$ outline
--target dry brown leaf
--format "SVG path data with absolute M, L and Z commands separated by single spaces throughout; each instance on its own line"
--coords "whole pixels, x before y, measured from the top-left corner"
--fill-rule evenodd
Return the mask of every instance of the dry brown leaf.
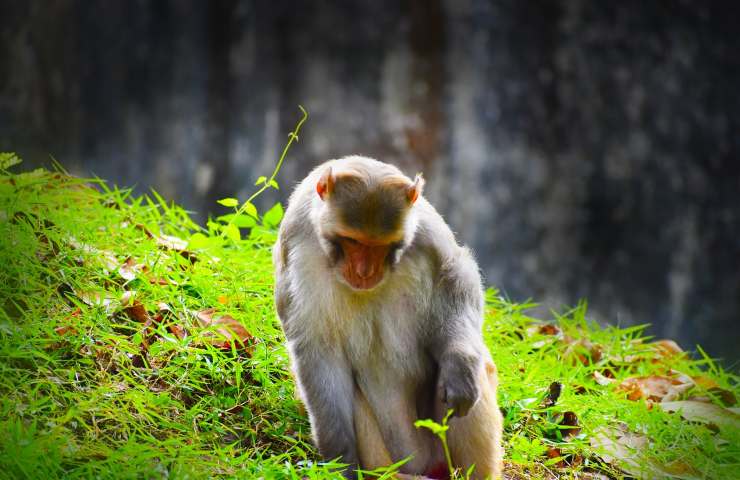
M 567 428 L 561 428 L 560 430 L 563 440 L 567 440 L 578 435 L 581 431 L 580 423 L 577 416 L 574 412 L 570 411 L 564 412 L 562 422 L 561 420 L 560 425 Z
M 705 376 L 696 376 L 692 378 L 693 382 L 699 387 L 706 390 L 719 387 L 719 384 L 713 379 L 709 377 Z
M 663 357 L 673 357 L 679 355 L 684 355 L 684 351 L 675 341 L 667 339 L 663 339 L 657 341 L 650 344 L 649 345 L 653 346 L 658 354 Z
M 136 278 L 138 273 L 144 273 L 148 272 L 148 266 L 139 262 L 138 265 L 132 257 L 128 257 L 124 262 L 118 269 L 119 275 L 125 280 L 130 281 Z
M 666 474 L 666 477 L 690 480 L 704 478 L 702 474 L 698 470 L 688 463 L 682 460 L 677 459 L 662 466 L 660 470 Z
M 577 362 L 586 365 L 598 362 L 603 358 L 603 349 L 600 345 L 594 344 L 587 339 L 582 339 L 576 340 L 566 335 L 563 339 L 567 346 L 562 355 L 562 358 L 570 360 L 574 364 Z
M 562 451 L 558 448 L 554 447 L 550 447 L 546 452 L 547 458 L 552 459 L 561 459 L 553 465 L 558 468 L 566 468 L 567 465 L 565 464 Z
M 654 375 L 640 377 L 632 377 L 623 381 L 616 389 L 627 392 L 627 398 L 634 401 L 643 398 L 652 402 L 670 401 L 675 399 L 681 394 L 690 389 L 694 383 L 685 383 L 678 379 L 664 376 Z
M 598 371 L 594 371 L 593 374 L 594 380 L 600 385 L 605 386 L 610 384 L 616 381 L 614 378 L 610 378 L 607 376 L 603 374 Z
M 590 437 L 590 444 L 597 452 L 605 462 L 612 464 L 630 473 L 640 469 L 641 462 L 639 453 L 648 446 L 648 437 L 631 432 L 623 424 L 617 427 L 603 426 L 596 430 Z
M 173 311 L 171 307 L 165 302 L 158 302 L 157 305 L 158 311 L 163 314 L 168 313 L 172 313 Z
M 716 381 L 709 377 L 705 376 L 690 377 L 697 387 L 707 392 L 712 396 L 718 398 L 724 406 L 729 407 L 736 405 L 737 399 L 733 392 L 722 388 Z M 707 402 L 711 402 L 711 398 L 705 396 Z
M 158 246 L 164 249 L 176 251 L 193 263 L 197 261 L 197 256 L 193 253 L 187 250 L 188 241 L 175 236 L 160 234 L 156 235 L 149 230 L 145 225 L 137 223 L 134 226 L 145 233 L 147 237 L 154 239 Z
M 198 259 L 195 254 L 187 249 L 188 243 L 186 240 L 170 235 L 161 234 L 154 236 L 154 238 L 158 246 L 167 250 L 172 250 L 179 253 L 183 257 L 187 259 L 192 263 L 195 263 Z
M 537 323 L 529 326 L 526 330 L 527 336 L 532 337 L 538 335 L 548 337 L 531 344 L 532 348 L 538 349 L 553 343 L 557 339 L 562 338 L 562 333 L 558 326 L 553 324 L 541 324 Z
M 74 292 L 78 298 L 88 305 L 93 306 L 103 306 L 106 310 L 110 310 L 114 299 L 108 296 L 107 292 L 101 294 L 101 292 L 97 291 L 92 291 L 74 290 Z
M 171 334 L 172 333 L 176 337 L 181 340 L 185 338 L 187 335 L 187 333 L 184 328 L 176 324 L 171 324 L 167 327 Z
M 563 385 L 559 382 L 552 382 L 549 387 L 548 393 L 543 400 L 540 405 L 542 408 L 546 408 L 554 406 L 559 398 L 561 394 Z
M 71 336 L 76 336 L 78 333 L 76 329 L 74 327 L 70 326 L 61 326 L 54 329 L 57 335 L 62 336 L 70 335 Z
M 74 326 L 68 325 L 61 325 L 54 329 L 56 334 L 60 336 L 65 336 L 67 335 L 74 336 L 78 334 L 78 332 Z M 65 322 L 80 316 L 82 312 L 80 308 L 76 308 L 70 313 L 65 317 Z
M 215 334 L 212 332 L 206 332 L 205 336 L 210 337 L 210 343 L 220 348 L 230 349 L 233 341 L 236 347 L 245 347 L 250 344 L 254 337 L 241 323 L 229 315 L 221 315 L 217 313 L 215 308 L 210 308 L 196 313 L 196 317 L 200 325 L 206 328 L 215 327 Z
M 162 234 L 153 237 L 158 245 L 166 249 L 174 250 L 179 252 L 187 249 L 188 242 L 185 240 L 178 237 Z
M 714 404 L 695 401 L 674 401 L 660 403 L 661 408 L 670 412 L 679 412 L 684 419 L 691 421 L 697 421 L 716 425 L 721 428 L 734 429 L 740 432 L 740 415 L 729 409 L 724 408 Z
M 185 328 L 174 322 L 178 319 L 171 307 L 166 302 L 159 302 L 157 305 L 158 310 L 157 323 L 167 320 L 167 330 L 181 340 L 187 336 L 187 332 Z
M 151 322 L 152 318 L 150 317 L 143 304 L 139 300 L 135 298 L 136 292 L 134 291 L 125 291 L 121 298 L 121 304 L 125 313 L 131 318 L 142 323 Z
M 590 438 L 590 443 L 592 447 L 604 461 L 618 467 L 630 476 L 639 479 L 676 478 L 686 480 L 697 480 L 702 477 L 696 469 L 686 462 L 678 460 L 664 464 L 660 464 L 655 460 L 648 457 L 649 437 L 630 431 L 622 424 L 617 427 L 611 426 L 605 426 L 598 429 Z
M 561 333 L 561 332 L 560 328 L 556 325 L 552 324 L 543 324 L 537 329 L 537 333 L 544 335 L 557 335 Z

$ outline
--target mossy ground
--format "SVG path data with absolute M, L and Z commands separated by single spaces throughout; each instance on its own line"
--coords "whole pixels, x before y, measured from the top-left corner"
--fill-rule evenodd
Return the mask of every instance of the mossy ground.
M 309 425 L 294 390 L 280 328 L 272 303 L 272 273 L 270 250 L 282 211 L 277 207 L 256 221 L 247 215 L 214 219 L 204 227 L 195 224 L 185 210 L 154 195 L 137 196 L 94 179 L 80 179 L 45 170 L 10 174 L 13 155 L 0 157 L 0 478 L 340 478 L 332 464 L 320 462 L 310 442 Z M 632 476 L 724 479 L 740 477 L 740 431 L 733 399 L 740 395 L 737 379 L 703 354 L 686 355 L 650 342 L 639 328 L 602 328 L 587 320 L 585 303 L 552 319 L 548 326 L 526 315 L 528 306 L 511 303 L 490 290 L 484 333 L 500 372 L 500 403 L 505 416 L 507 475 L 511 478 L 571 478 Z M 676 399 L 695 398 L 723 414 L 716 421 L 688 420 L 641 396 L 618 387 L 626 378 L 656 377 L 690 379 L 695 383 L 681 390 Z M 548 398 L 548 392 L 561 388 L 563 393 Z M 610 438 L 606 448 L 594 438 Z M 636 450 L 623 446 L 632 438 Z

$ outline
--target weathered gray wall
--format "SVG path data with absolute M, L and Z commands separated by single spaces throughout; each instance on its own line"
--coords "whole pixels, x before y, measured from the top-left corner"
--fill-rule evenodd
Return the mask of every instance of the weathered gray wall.
M 517 300 L 530 297 L 555 307 L 587 297 L 596 318 L 624 324 L 652 322 L 655 334 L 676 337 L 688 346 L 699 342 L 715 354 L 738 360 L 740 301 L 740 79 L 739 17 L 733 2 L 453 1 L 368 2 L 270 1 L 60 1 L 0 2 L 0 149 L 17 151 L 34 163 L 51 154 L 78 173 L 92 172 L 121 184 L 137 184 L 142 191 L 151 186 L 202 214 L 215 208 L 215 198 L 249 193 L 254 178 L 271 170 L 303 103 L 312 115 L 280 176 L 286 188 L 322 159 L 353 153 L 367 154 L 427 174 L 428 195 L 480 258 L 488 282 Z

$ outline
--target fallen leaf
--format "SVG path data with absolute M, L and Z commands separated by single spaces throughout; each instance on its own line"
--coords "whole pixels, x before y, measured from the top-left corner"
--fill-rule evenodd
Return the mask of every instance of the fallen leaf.
M 197 260 L 197 256 L 193 253 L 187 250 L 188 245 L 188 241 L 175 236 L 160 234 L 155 235 L 144 224 L 135 224 L 135 228 L 136 228 L 144 232 L 147 237 L 154 239 L 158 246 L 166 250 L 172 250 L 177 252 L 185 258 L 189 260 L 194 264 Z
M 144 264 L 137 264 L 132 257 L 128 257 L 124 262 L 118 269 L 119 275 L 125 280 L 130 281 L 136 278 L 138 273 L 145 273 L 148 271 L 148 267 Z
M 184 328 L 176 324 L 171 324 L 167 327 L 171 334 L 172 333 L 176 337 L 181 340 L 185 338 L 187 335 L 187 333 Z
M 682 460 L 678 460 L 678 459 L 661 466 L 660 470 L 666 474 L 666 477 L 683 479 L 687 480 L 700 479 L 705 477 L 699 471 L 690 464 Z
M 546 452 L 546 456 L 553 461 L 558 460 L 553 464 L 558 468 L 564 468 L 568 465 L 565 464 L 562 451 L 558 448 L 554 447 L 549 447 Z
M 577 415 L 571 411 L 564 412 L 562 421 L 560 423 L 561 427 L 568 427 L 566 428 L 561 428 L 560 430 L 563 440 L 567 440 L 578 435 L 581 431 L 581 429 Z
M 548 393 L 543 400 L 540 405 L 542 408 L 546 408 L 551 407 L 555 405 L 562 391 L 562 384 L 559 382 L 552 382 L 549 387 Z
M 731 407 L 737 404 L 737 399 L 735 395 L 732 391 L 721 388 L 717 382 L 711 378 L 706 376 L 696 376 L 691 378 L 697 387 L 705 391 L 710 394 L 710 396 L 719 399 L 724 406 Z M 711 398 L 707 397 L 707 401 L 711 402 Z
M 659 355 L 663 357 L 672 357 L 685 354 L 684 350 L 680 348 L 680 347 L 675 341 L 667 339 L 664 339 L 648 344 L 653 347 Z
M 215 308 L 210 308 L 196 313 L 196 318 L 201 326 L 207 328 L 215 327 L 215 332 L 205 332 L 204 336 L 210 337 L 210 343 L 220 348 L 230 349 L 233 340 L 238 348 L 240 346 L 245 346 L 254 338 L 251 333 L 247 331 L 239 321 L 228 315 L 218 315 Z
M 703 389 L 708 390 L 714 388 L 719 387 L 718 383 L 713 379 L 709 377 L 705 376 L 696 376 L 692 378 L 693 382 L 699 387 Z
M 173 311 L 171 307 L 165 302 L 158 302 L 157 305 L 158 311 L 163 314 L 168 314 L 173 313 Z
M 170 305 L 164 302 L 158 302 L 157 307 L 158 308 L 157 323 L 165 321 L 167 330 L 181 340 L 187 336 L 187 332 L 184 327 L 175 322 L 179 320 L 170 306 Z
M 699 472 L 686 462 L 678 460 L 665 464 L 661 464 L 647 456 L 649 444 L 649 437 L 629 431 L 623 424 L 618 427 L 608 426 L 599 428 L 590 438 L 590 443 L 595 452 L 606 462 L 618 467 L 630 476 L 639 479 L 650 480 L 666 478 L 676 478 L 686 480 L 696 480 L 703 478 Z
M 561 332 L 560 328 L 556 325 L 552 324 L 547 323 L 549 324 L 544 324 L 540 326 L 537 330 L 537 333 L 544 335 L 557 335 L 561 333 Z
M 56 334 L 60 336 L 64 336 L 68 335 L 73 336 L 77 335 L 78 333 L 77 329 L 73 326 L 69 325 L 62 325 L 54 329 Z M 80 308 L 78 307 L 66 316 L 65 321 L 69 321 L 72 319 L 80 316 L 82 312 Z
M 178 237 L 173 236 L 169 235 L 161 234 L 154 237 L 157 245 L 166 249 L 174 250 L 179 252 L 187 250 L 187 241 Z
M 620 424 L 618 427 L 608 426 L 604 426 L 597 429 L 590 437 L 590 444 L 605 462 L 612 464 L 632 474 L 643 469 L 643 461 L 640 457 L 640 452 L 648 446 L 648 439 L 646 436 L 634 433 L 629 431 L 626 426 Z
M 583 365 L 588 365 L 599 362 L 603 356 L 603 350 L 600 345 L 594 344 L 587 339 L 583 339 L 575 340 L 571 337 L 565 336 L 563 339 L 567 346 L 562 354 L 562 358 L 570 360 L 574 365 L 577 362 Z
M 131 318 L 142 323 L 151 322 L 151 318 L 143 305 L 139 300 L 135 298 L 136 292 L 134 291 L 125 291 L 121 298 L 121 304 L 125 313 Z
M 660 403 L 661 408 L 669 412 L 678 412 L 685 419 L 691 421 L 697 421 L 716 425 L 722 429 L 733 429 L 736 431 L 740 431 L 740 415 L 729 409 L 724 408 L 714 404 L 695 401 L 674 401 Z
M 108 310 L 109 310 L 114 300 L 106 293 L 101 294 L 99 291 L 94 291 L 74 290 L 75 295 L 81 300 L 88 305 L 93 306 L 101 306 Z
M 588 393 L 589 389 L 588 390 L 585 386 L 578 384 L 573 384 L 572 387 L 574 393 L 580 395 Z
M 195 263 L 198 259 L 195 254 L 187 249 L 188 245 L 188 241 L 174 236 L 161 234 L 154 236 L 154 238 L 158 246 L 164 249 L 176 251 L 183 257 L 187 259 L 192 263 Z
M 643 398 L 652 402 L 670 401 L 675 399 L 681 394 L 690 389 L 694 383 L 685 383 L 678 379 L 664 376 L 651 375 L 640 377 L 632 377 L 623 381 L 616 389 L 627 392 L 627 398 L 634 401 Z
M 74 327 L 70 326 L 61 326 L 54 329 L 58 336 L 65 336 L 69 334 L 69 335 L 74 336 L 78 334 L 77 330 Z
M 608 385 L 616 381 L 615 380 L 614 378 L 610 378 L 603 374 L 598 371 L 594 371 L 593 374 L 594 380 L 595 380 L 597 384 L 604 386 Z

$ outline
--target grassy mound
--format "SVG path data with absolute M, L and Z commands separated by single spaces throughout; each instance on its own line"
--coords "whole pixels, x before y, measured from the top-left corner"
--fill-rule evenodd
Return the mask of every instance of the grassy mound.
M 204 228 L 193 223 L 187 212 L 155 195 L 134 197 L 129 189 L 110 188 L 103 181 L 73 178 L 61 172 L 10 173 L 15 156 L 0 155 L 0 478 L 207 478 L 219 476 L 249 478 L 340 478 L 333 464 L 320 462 L 310 442 L 309 427 L 300 403 L 295 398 L 282 334 L 273 309 L 270 249 L 282 211 L 279 206 L 256 218 L 256 211 L 214 219 Z M 500 400 L 505 416 L 507 473 L 510 478 L 618 478 L 623 477 L 740 478 L 740 420 L 735 405 L 739 382 L 705 355 L 694 359 L 669 342 L 649 342 L 638 329 L 601 328 L 587 321 L 585 304 L 554 318 L 553 323 L 541 323 L 527 316 L 527 305 L 512 304 L 490 290 L 485 335 L 501 374 Z

